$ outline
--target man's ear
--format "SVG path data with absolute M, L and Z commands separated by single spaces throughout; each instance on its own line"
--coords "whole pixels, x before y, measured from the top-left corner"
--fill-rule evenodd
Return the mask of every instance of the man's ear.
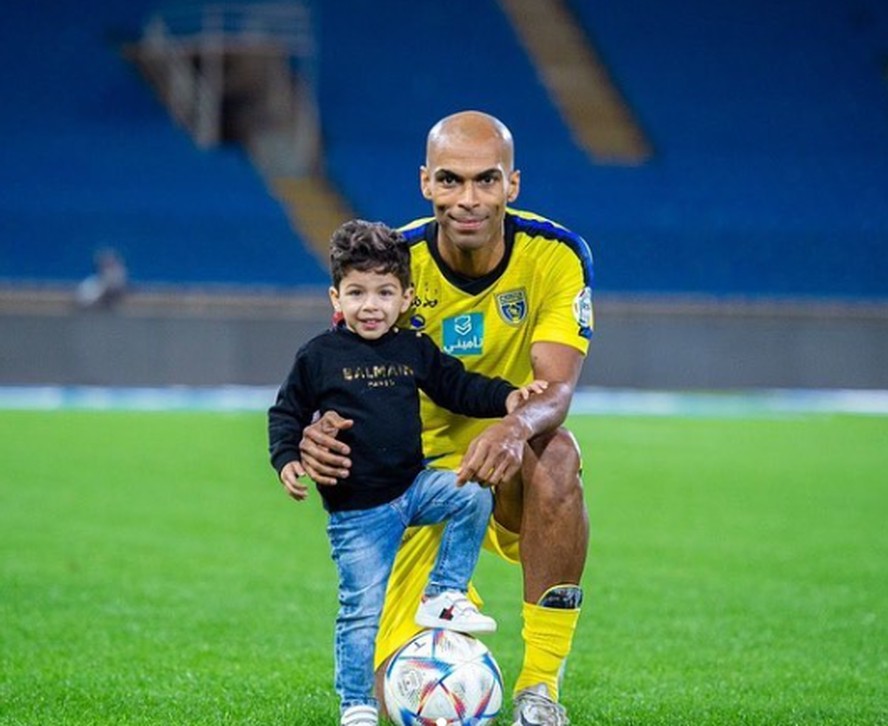
M 509 174 L 508 185 L 509 183 L 507 198 L 508 202 L 513 202 L 518 198 L 520 190 L 520 170 L 514 170 Z
M 428 168 L 424 165 L 420 167 L 420 186 L 423 197 L 428 200 L 431 200 L 432 196 L 431 185 L 431 177 Z

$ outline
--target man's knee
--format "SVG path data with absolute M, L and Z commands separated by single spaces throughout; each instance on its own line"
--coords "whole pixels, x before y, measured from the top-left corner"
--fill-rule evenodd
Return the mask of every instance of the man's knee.
M 580 478 L 581 456 L 578 444 L 572 433 L 563 427 L 546 436 L 535 439 L 530 444 L 535 454 L 533 465 L 529 472 L 525 473 L 525 482 L 542 489 L 541 494 L 560 498 L 574 493 L 579 494 L 583 490 Z
M 534 516 L 552 509 L 552 516 L 560 516 L 563 509 L 584 511 L 582 484 L 579 474 L 581 465 L 579 446 L 571 432 L 564 428 L 560 428 L 555 431 L 532 439 L 520 475 L 498 487 L 494 512 L 495 520 L 509 531 L 521 532 L 525 508 L 529 507 Z

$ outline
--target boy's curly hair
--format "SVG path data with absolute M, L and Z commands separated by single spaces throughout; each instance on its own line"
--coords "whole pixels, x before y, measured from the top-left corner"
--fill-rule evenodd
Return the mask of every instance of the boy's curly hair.
M 379 272 L 385 274 L 390 273 L 396 276 L 405 290 L 410 286 L 410 254 L 408 244 L 401 233 L 380 222 L 370 222 L 362 220 L 350 220 L 335 230 L 330 240 L 330 262 L 333 285 L 338 289 L 343 277 L 351 270 Z

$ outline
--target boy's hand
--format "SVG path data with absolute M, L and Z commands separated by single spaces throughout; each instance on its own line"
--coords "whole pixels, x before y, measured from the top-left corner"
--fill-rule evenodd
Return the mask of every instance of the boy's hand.
M 282 468 L 280 475 L 280 479 L 289 496 L 298 501 L 302 501 L 306 499 L 308 495 L 308 486 L 299 478 L 305 474 L 305 470 L 299 461 L 291 461 Z
M 544 380 L 535 380 L 530 383 L 511 392 L 506 399 L 507 412 L 510 413 L 516 409 L 519 405 L 530 398 L 534 394 L 541 394 L 548 388 L 548 382 Z

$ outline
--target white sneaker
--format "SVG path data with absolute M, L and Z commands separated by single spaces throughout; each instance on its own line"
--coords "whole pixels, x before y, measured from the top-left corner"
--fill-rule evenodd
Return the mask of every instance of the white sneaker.
M 563 707 L 549 697 L 548 690 L 543 683 L 521 690 L 513 699 L 514 707 L 513 722 L 512 726 L 569 726 L 570 722 Z
M 430 628 L 438 628 L 456 631 L 468 634 L 483 633 L 492 633 L 496 631 L 497 625 L 494 619 L 479 612 L 475 605 L 461 592 L 452 590 L 443 592 L 435 596 L 429 597 L 424 596 L 415 616 L 415 622 L 419 625 Z
M 368 705 L 356 705 L 348 708 L 342 712 L 341 717 L 340 726 L 378 726 L 378 711 L 376 707 Z

